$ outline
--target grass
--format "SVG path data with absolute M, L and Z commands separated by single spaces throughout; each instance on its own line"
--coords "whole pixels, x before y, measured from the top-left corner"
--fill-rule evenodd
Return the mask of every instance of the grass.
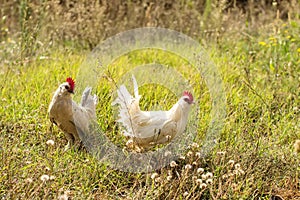
M 210 119 L 211 104 L 208 91 L 202 79 L 194 75 L 192 67 L 185 61 L 173 55 L 153 50 L 133 52 L 118 59 L 109 67 L 112 76 L 116 81 L 128 70 L 134 66 L 155 62 L 175 67 L 194 85 L 194 91 L 201 109 L 199 126 L 196 141 L 200 146 L 191 147 L 182 158 L 177 161 L 177 166 L 173 167 L 169 166 L 148 174 L 127 173 L 110 168 L 106 163 L 101 163 L 85 151 L 70 150 L 65 152 L 66 138 L 56 127 L 53 134 L 49 133 L 48 128 L 50 124 L 47 115 L 47 110 L 52 94 L 60 83 L 68 76 L 76 77 L 80 66 L 84 60 L 86 52 L 59 49 L 50 51 L 48 56 L 42 59 L 38 57 L 24 61 L 9 61 L 2 65 L 0 73 L 1 92 L 0 105 L 0 158 L 0 197 L 4 199 L 56 199 L 64 194 L 73 199 L 208 199 L 266 199 L 277 196 L 287 199 L 300 198 L 299 185 L 299 156 L 293 152 L 293 142 L 299 138 L 300 96 L 299 84 L 300 70 L 299 66 L 300 42 L 299 23 L 291 22 L 287 24 L 280 24 L 274 32 L 271 28 L 254 36 L 250 33 L 225 37 L 216 44 L 208 46 L 207 50 L 220 70 L 226 92 L 227 104 L 227 114 L 225 124 L 216 146 L 209 156 L 204 159 L 197 156 Z M 99 82 L 94 90 L 100 99 L 100 103 L 97 108 L 97 115 L 102 128 L 114 143 L 122 147 L 126 141 L 117 130 L 114 121 L 113 108 L 109 105 L 113 99 L 114 84 L 107 79 L 99 76 Z M 141 89 L 142 98 L 141 107 L 147 109 L 160 104 L 167 110 L 177 100 L 175 95 L 165 88 L 158 86 L 144 85 Z M 212 184 L 200 185 L 198 179 L 206 183 L 207 177 L 201 177 L 208 172 L 213 172 Z M 40 179 L 43 174 L 55 177 L 45 182 Z M 54 140 L 54 145 L 46 145 L 47 140 Z M 204 168 L 204 173 L 197 172 L 198 168 Z

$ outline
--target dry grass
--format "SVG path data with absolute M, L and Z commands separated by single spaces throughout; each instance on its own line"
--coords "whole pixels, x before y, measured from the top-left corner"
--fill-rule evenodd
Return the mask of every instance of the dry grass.
M 273 6 L 271 1 L 250 1 L 245 5 L 240 1 L 206 1 L 212 4 L 199 1 L 173 1 L 98 1 L 94 3 L 87 1 L 52 1 L 40 3 L 40 1 L 1 1 L 1 21 L 0 104 L 0 199 L 53 199 L 67 197 L 71 199 L 268 199 L 299 199 L 299 154 L 293 153 L 293 144 L 299 137 L 299 106 L 300 48 L 299 1 L 283 1 Z M 226 122 L 215 148 L 207 158 L 200 158 L 199 154 L 202 144 L 201 137 L 206 128 L 209 113 L 203 113 L 197 140 L 183 156 L 173 164 L 149 174 L 132 174 L 111 169 L 106 163 L 101 163 L 85 151 L 63 151 L 66 142 L 63 134 L 56 129 L 54 136 L 47 132 L 49 122 L 46 115 L 51 94 L 66 76 L 75 77 L 88 49 L 92 48 L 104 39 L 121 31 L 142 26 L 162 26 L 183 32 L 197 39 L 204 45 L 221 72 L 227 96 L 227 111 Z M 110 66 L 116 78 L 124 72 L 115 66 L 134 66 L 154 61 L 176 67 L 185 66 L 183 61 L 173 55 L 167 55 L 163 52 L 145 51 L 125 55 Z M 110 83 L 102 80 L 101 85 L 95 89 L 101 103 L 97 109 L 100 123 L 112 141 L 121 146 L 123 141 L 115 134 L 115 125 L 111 110 L 112 93 Z M 141 90 L 144 97 L 141 105 L 145 108 L 162 101 L 174 102 L 173 96 L 163 89 L 147 87 Z M 199 106 L 208 111 L 211 103 L 203 94 Z M 196 88 L 197 95 L 208 90 L 203 84 Z M 194 71 L 182 69 L 187 77 Z M 191 81 L 200 81 L 191 75 Z

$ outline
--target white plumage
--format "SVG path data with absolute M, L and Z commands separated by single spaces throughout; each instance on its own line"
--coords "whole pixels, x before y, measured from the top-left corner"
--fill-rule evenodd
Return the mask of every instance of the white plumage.
M 88 134 L 89 130 L 89 126 L 96 120 L 96 107 L 98 100 L 97 95 L 91 95 L 91 87 L 86 87 L 82 95 L 81 102 L 79 105 L 72 100 L 71 94 L 73 93 L 75 85 L 74 81 L 70 78 L 67 78 L 66 82 L 62 83 L 55 92 L 51 102 L 49 106 L 48 112 L 51 122 L 55 124 L 64 132 L 68 142 L 66 149 L 73 145 L 79 146 L 81 141 L 77 132 L 80 131 L 80 134 Z
M 170 110 L 166 111 L 141 111 L 139 105 L 139 101 L 141 97 L 138 92 L 138 86 L 136 80 L 134 76 L 132 76 L 133 83 L 134 87 L 134 97 L 130 94 L 124 85 L 121 85 L 117 92 L 118 96 L 112 104 L 113 105 L 119 104 L 119 118 L 116 122 L 120 122 L 123 126 L 125 130 L 123 132 L 125 136 L 129 136 L 139 147 L 146 149 L 153 146 L 157 144 L 164 144 L 170 141 L 177 135 L 183 133 L 187 124 L 189 111 L 192 104 L 194 103 L 192 94 L 185 91 L 182 97 L 178 101 Z

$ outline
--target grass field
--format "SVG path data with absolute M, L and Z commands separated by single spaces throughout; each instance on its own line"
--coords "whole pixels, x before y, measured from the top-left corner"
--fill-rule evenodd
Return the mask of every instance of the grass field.
M 176 166 L 169 166 L 148 174 L 128 173 L 112 169 L 105 163 L 100 162 L 85 151 L 74 150 L 64 151 L 64 147 L 67 143 L 63 133 L 55 127 L 53 135 L 49 131 L 50 122 L 47 116 L 47 110 L 51 97 L 57 86 L 69 76 L 76 78 L 80 66 L 90 52 L 71 48 L 50 50 L 47 56 L 29 59 L 9 60 L 9 54 L 3 55 L 4 61 L 0 70 L 0 86 L 1 90 L 0 103 L 0 199 L 78 199 L 228 199 L 296 199 L 300 199 L 299 182 L 299 155 L 294 153 L 293 144 L 299 137 L 300 97 L 300 23 L 292 21 L 287 23 L 278 23 L 272 27 L 266 27 L 252 35 L 251 33 L 230 33 L 221 37 L 217 43 L 206 44 L 201 41 L 218 68 L 221 75 L 226 93 L 227 105 L 227 113 L 226 120 L 217 144 L 209 156 L 204 159 L 198 156 L 210 117 L 209 113 L 211 108 L 208 91 L 201 77 L 194 77 L 192 68 L 187 63 L 176 56 L 153 50 L 133 52 L 116 60 L 109 68 L 116 79 L 133 66 L 155 62 L 178 68 L 185 77 L 191 77 L 190 81 L 194 88 L 198 103 L 201 109 L 197 141 L 199 148 L 195 145 L 178 161 Z M 116 130 L 111 105 L 114 85 L 103 77 L 99 77 L 98 87 L 93 88 L 100 100 L 97 110 L 98 121 L 107 135 L 116 145 L 123 146 L 125 141 Z M 153 106 L 163 104 L 163 108 L 168 108 L 177 101 L 177 97 L 162 87 L 145 86 L 140 89 L 143 96 L 141 107 L 146 110 Z M 10 48 L 12 41 L 6 41 L 0 48 Z M 47 144 L 47 140 L 54 140 L 54 145 Z M 117 66 L 123 66 L 121 71 Z

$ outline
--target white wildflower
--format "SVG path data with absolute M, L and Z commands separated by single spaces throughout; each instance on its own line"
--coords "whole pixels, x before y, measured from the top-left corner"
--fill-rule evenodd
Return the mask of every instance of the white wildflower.
M 44 176 L 43 174 L 40 178 L 43 182 L 48 181 L 50 177 L 49 176 L 44 174 Z
M 194 142 L 192 144 L 192 148 L 199 148 L 199 144 Z
M 188 196 L 190 194 L 187 192 L 188 191 L 184 192 L 183 196 Z
M 178 164 L 174 161 L 171 161 L 170 166 L 172 167 L 176 167 L 177 165 Z
M 202 168 L 198 168 L 197 171 L 197 173 L 202 174 L 204 171 L 204 169 Z
M 193 154 L 192 150 L 191 152 L 190 150 L 186 155 L 187 157 L 191 157 Z
M 54 146 L 52 145 L 54 145 L 54 141 L 53 140 L 49 140 L 45 143 L 48 145 Z
M 202 179 L 197 179 L 196 182 L 199 186 L 200 185 L 202 184 Z
M 151 175 L 151 179 L 155 179 L 158 175 L 158 173 L 154 173 Z
M 185 169 L 188 170 L 190 170 L 192 167 L 192 165 L 188 164 L 186 166 L 185 164 Z
M 206 180 L 207 185 L 208 184 L 212 184 L 213 180 L 210 178 Z
M 204 189 L 208 186 L 204 183 L 202 183 L 200 186 L 201 189 Z
M 212 178 L 213 176 L 214 175 L 210 172 L 207 172 L 206 175 L 207 178 Z

